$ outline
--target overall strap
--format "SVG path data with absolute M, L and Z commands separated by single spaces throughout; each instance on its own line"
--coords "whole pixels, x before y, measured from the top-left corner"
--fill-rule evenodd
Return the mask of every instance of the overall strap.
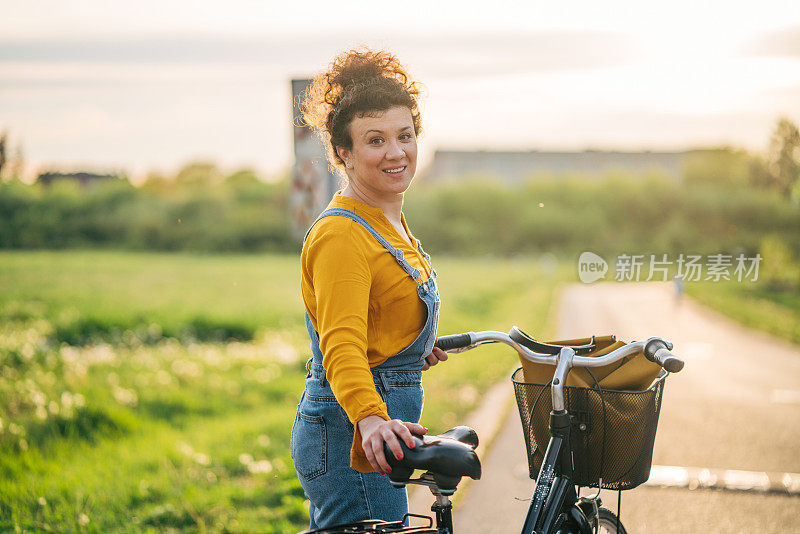
M 364 219 L 357 214 L 349 210 L 342 208 L 329 208 L 322 212 L 319 216 L 309 228 L 304 239 L 304 243 L 314 225 L 320 220 L 325 217 L 332 216 L 341 216 L 349 218 L 359 223 L 390 253 L 392 254 L 398 263 L 408 275 L 418 282 L 421 275 L 420 271 L 412 266 L 409 262 L 405 260 L 402 250 L 395 248 L 375 229 Z
M 419 240 L 417 240 L 418 249 L 422 255 L 426 260 L 428 264 L 431 269 L 431 275 L 430 277 L 435 279 L 437 276 L 437 274 L 432 264 L 431 258 L 424 250 Z

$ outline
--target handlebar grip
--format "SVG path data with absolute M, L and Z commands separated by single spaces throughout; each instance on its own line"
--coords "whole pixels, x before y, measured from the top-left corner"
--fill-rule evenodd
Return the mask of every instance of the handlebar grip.
M 438 337 L 434 345 L 436 347 L 444 351 L 466 347 L 472 345 L 472 339 L 469 333 L 465 333 L 461 334 L 455 334 Z
M 658 338 L 651 338 L 646 344 L 644 351 L 645 356 L 651 361 L 658 364 L 667 371 L 672 373 L 676 373 L 682 370 L 684 366 L 684 362 L 673 355 L 670 351 L 673 345 Z
M 669 372 L 676 373 L 682 370 L 684 366 L 684 362 L 675 356 L 665 348 L 657 350 L 654 356 L 656 362 Z

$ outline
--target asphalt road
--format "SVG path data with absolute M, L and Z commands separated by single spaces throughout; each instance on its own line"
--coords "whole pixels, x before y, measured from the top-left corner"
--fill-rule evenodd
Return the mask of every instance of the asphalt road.
M 686 299 L 677 303 L 670 283 L 637 283 L 623 284 L 610 282 L 590 285 L 576 284 L 563 292 L 559 313 L 559 337 L 569 338 L 611 333 L 628 342 L 658 335 L 675 343 L 674 353 L 686 361 L 686 369 L 667 378 L 653 461 L 657 465 L 800 473 L 800 348 L 743 327 Z M 770 533 L 800 532 L 800 496 L 755 492 L 641 486 L 622 495 L 622 519 L 629 533 L 713 532 Z M 489 450 L 480 451 L 484 472 L 483 478 L 465 488 L 456 505 L 455 532 L 461 534 L 519 533 L 534 483 L 528 477 L 519 415 L 513 407 Z M 616 493 L 603 491 L 604 506 L 616 510 Z

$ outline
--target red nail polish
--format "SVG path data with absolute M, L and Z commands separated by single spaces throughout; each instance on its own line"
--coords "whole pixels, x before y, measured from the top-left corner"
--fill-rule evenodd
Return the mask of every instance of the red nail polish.
M 390 474 L 392 472 L 390 468 L 387 472 L 388 473 Z

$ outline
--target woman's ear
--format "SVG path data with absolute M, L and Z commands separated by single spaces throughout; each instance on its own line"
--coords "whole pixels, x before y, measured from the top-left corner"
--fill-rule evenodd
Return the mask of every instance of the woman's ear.
M 353 165 L 351 160 L 352 154 L 351 150 L 345 147 L 338 146 L 340 147 L 336 147 L 336 151 L 338 155 L 344 162 L 347 169 L 352 169 Z

